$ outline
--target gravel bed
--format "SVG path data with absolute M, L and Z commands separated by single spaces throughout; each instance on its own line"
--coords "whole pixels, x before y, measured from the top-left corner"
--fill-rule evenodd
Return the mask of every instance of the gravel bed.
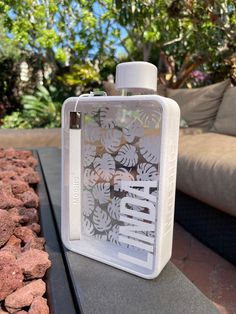
M 14 313 L 21 314 L 25 313 L 36 314 L 47 314 L 50 312 L 47 304 L 46 293 L 46 284 L 44 280 L 45 274 L 51 263 L 44 249 L 45 240 L 41 235 L 41 231 L 39 219 L 39 198 L 36 192 L 36 188 L 40 179 L 36 170 L 37 164 L 37 160 L 33 155 L 31 151 L 25 150 L 16 150 L 12 148 L 8 149 L 0 149 L 0 314 L 7 313 Z

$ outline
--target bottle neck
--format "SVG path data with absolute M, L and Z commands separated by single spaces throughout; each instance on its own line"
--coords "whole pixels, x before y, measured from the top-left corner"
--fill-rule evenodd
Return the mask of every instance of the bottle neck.
M 128 91 L 126 90 L 128 89 L 122 89 L 121 92 L 122 97 L 123 96 L 127 96 Z
M 145 95 L 156 94 L 156 92 L 152 90 L 143 88 L 129 88 L 125 89 L 121 89 L 121 95 L 124 96 L 141 95 Z

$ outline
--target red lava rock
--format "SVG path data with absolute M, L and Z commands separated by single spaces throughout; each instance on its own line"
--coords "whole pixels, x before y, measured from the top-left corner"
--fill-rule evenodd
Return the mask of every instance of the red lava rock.
M 24 203 L 20 200 L 14 197 L 13 192 L 12 194 L 11 186 L 9 185 L 7 185 L 2 182 L 0 182 L 0 208 L 5 209 L 9 209 L 15 207 L 24 205 L 22 204 Z
M 30 308 L 28 313 L 31 314 L 49 314 L 49 308 L 47 304 L 47 300 L 45 298 L 41 297 L 35 297 L 33 301 Z
M 32 156 L 26 157 L 28 158 L 23 158 L 23 159 L 19 156 L 18 158 L 14 158 L 10 160 L 11 164 L 12 165 L 13 165 L 19 168 L 30 168 L 35 169 L 38 164 L 38 162 L 36 158 Z
M 17 172 L 13 171 L 1 170 L 0 173 L 0 180 L 18 180 L 21 178 L 15 173 Z
M 32 151 L 26 150 L 17 150 L 16 152 L 15 150 L 17 158 L 25 159 L 33 156 L 33 155 Z
M 5 172 L 3 175 L 6 179 L 6 175 L 10 173 L 12 174 L 14 172 L 15 174 L 10 177 L 17 179 L 18 178 L 30 184 L 35 184 L 39 183 L 40 179 L 39 175 L 37 173 L 32 167 L 26 166 L 25 168 L 23 167 L 19 167 L 9 162 L 10 161 L 2 160 L 0 158 L 0 171 Z
M 16 170 L 19 168 L 17 167 L 14 165 L 13 165 L 11 161 L 6 159 L 5 157 L 4 159 L 0 159 L 0 170 L 3 171 L 11 172 L 15 172 L 15 175 L 19 175 L 16 172 Z
M 45 238 L 41 237 L 36 238 L 32 239 L 23 247 L 22 252 L 23 252 L 33 249 L 44 250 L 45 240 Z
M 41 279 L 36 280 L 34 279 L 43 277 L 46 271 L 51 265 L 48 255 L 44 250 L 45 239 L 37 236 L 40 234 L 39 215 L 37 208 L 39 207 L 39 198 L 35 191 L 31 186 L 39 183 L 40 178 L 36 170 L 37 160 L 33 155 L 31 151 L 20 151 L 11 148 L 9 149 L 0 149 L 0 247 L 3 246 L 0 250 L 0 314 L 9 313 L 14 313 L 23 314 L 27 313 L 36 314 L 48 314 L 49 310 L 46 299 L 42 298 L 47 286 Z M 33 280 L 29 284 L 29 280 Z
M 7 169 L 9 165 L 9 161 L 8 161 L 4 158 L 2 159 L 0 159 L 0 169 Z
M 31 249 L 20 254 L 17 259 L 18 266 L 22 269 L 24 276 L 26 280 L 37 278 L 42 278 L 45 274 L 47 269 L 51 266 L 51 262 L 48 258 L 48 254 L 47 252 L 36 249 Z
M 29 167 L 35 169 L 38 163 L 36 159 L 32 156 L 31 156 L 26 159 L 14 158 L 10 159 L 10 158 L 1 159 L 3 163 L 7 162 L 9 164 L 19 168 L 27 168 Z M 1 167 L 1 163 L 0 161 L 0 165 Z
M 15 151 L 16 153 L 15 149 L 14 149 L 11 147 L 7 149 L 4 149 L 5 155 L 4 153 L 5 156 L 3 157 L 9 156 L 7 157 L 13 156 L 11 157 L 15 156 Z
M 0 303 L 0 314 L 3 314 L 10 313 L 8 312 L 4 309 L 3 308 Z M 17 314 L 18 314 L 18 313 L 17 312 Z
M 17 157 L 18 151 L 11 147 L 12 148 L 5 149 L 5 157 L 9 158 L 13 158 Z
M 18 175 L 26 182 L 30 184 L 35 184 L 39 183 L 40 179 L 40 178 L 36 171 L 35 172 L 32 168 L 28 167 L 29 168 L 16 168 L 15 170 Z
M 38 196 L 32 188 L 29 188 L 31 189 L 21 194 L 16 195 L 16 197 L 22 201 L 25 207 L 33 207 L 37 208 L 39 205 L 39 198 Z
M 19 209 L 19 211 L 20 215 L 25 216 L 27 216 L 29 220 L 28 219 L 28 224 L 37 223 L 39 222 L 39 218 L 37 209 L 33 208 L 27 208 L 23 207 Z
M 0 247 L 2 247 L 9 239 L 13 233 L 15 228 L 15 223 L 13 219 L 11 217 L 9 213 L 5 210 L 0 209 Z
M 15 257 L 12 253 L 8 252 L 0 251 L 0 301 L 3 300 L 16 289 L 22 286 L 23 278 L 22 270 L 20 268 Z
M 9 239 L 7 243 L 5 245 L 1 250 L 2 251 L 6 251 L 10 252 L 16 256 L 21 253 L 21 240 L 13 235 L 9 238 Z
M 33 301 L 35 297 L 41 296 L 45 293 L 46 289 L 46 284 L 40 279 L 33 281 L 26 285 L 18 289 L 14 292 L 6 297 L 5 302 L 5 306 L 7 310 L 11 313 L 17 312 L 18 311 L 22 308 L 26 306 L 30 306 Z
M 7 184 L 2 181 L 0 181 L 0 193 L 4 193 L 4 192 L 8 194 L 12 194 L 12 192 L 10 184 Z
M 41 228 L 39 224 L 37 223 L 33 223 L 30 225 L 26 225 L 28 226 L 26 227 L 30 229 L 38 235 L 40 234 Z
M 30 189 L 29 185 L 25 181 L 19 180 L 12 180 L 8 183 L 10 183 L 12 189 L 12 193 L 15 195 L 23 193 L 29 190 Z
M 0 207 L 3 209 L 9 209 L 15 207 L 24 205 L 23 204 L 23 202 L 16 198 L 9 196 L 5 193 L 2 194 L 0 191 Z
M 16 166 L 10 164 L 10 163 L 6 161 L 0 160 L 0 171 L 13 172 L 16 174 L 14 175 L 19 177 L 17 173 L 16 172 L 17 167 L 14 167 Z
M 34 155 L 32 153 L 30 150 L 16 150 L 13 148 L 7 148 L 9 149 L 4 149 L 4 153 L 5 153 L 3 157 L 10 159 L 26 159 Z
M 38 162 L 36 158 L 32 156 L 28 158 L 27 157 L 27 162 L 28 166 L 33 168 L 34 170 L 38 164 Z
M 17 226 L 20 224 L 25 224 L 29 222 L 29 217 L 25 215 L 21 215 L 20 213 L 20 209 L 18 208 L 12 208 L 8 210 L 8 212 L 13 220 L 15 222 Z
M 28 243 L 31 239 L 35 238 L 36 234 L 30 229 L 29 228 L 24 226 L 20 226 L 20 227 L 15 228 L 14 233 L 15 236 L 20 239 L 25 243 Z
M 9 185 L 13 194 L 17 194 L 22 193 L 26 191 L 30 188 L 28 184 L 29 183 L 27 183 L 17 175 L 15 171 L 0 171 L 0 181 L 1 179 L 3 183 Z
M 25 161 L 27 160 L 20 159 L 16 159 L 18 158 L 10 160 L 11 165 L 13 165 L 20 168 L 27 168 L 28 166 L 27 162 Z

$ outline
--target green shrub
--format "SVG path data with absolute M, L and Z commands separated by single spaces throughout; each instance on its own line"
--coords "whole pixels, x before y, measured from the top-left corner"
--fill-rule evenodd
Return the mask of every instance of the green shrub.
M 25 118 L 22 112 L 17 111 L 15 112 L 14 112 L 10 115 L 6 115 L 3 120 L 3 125 L 0 127 L 3 128 L 7 129 L 12 128 L 30 128 L 32 127 L 29 123 Z
M 56 91 L 52 86 L 48 91 L 44 86 L 38 86 L 35 95 L 24 95 L 22 98 L 23 112 L 14 112 L 10 115 L 4 117 L 3 122 L 2 128 L 30 128 L 45 127 L 47 128 L 60 127 L 61 123 L 61 104 L 58 102 L 54 102 L 50 94 Z

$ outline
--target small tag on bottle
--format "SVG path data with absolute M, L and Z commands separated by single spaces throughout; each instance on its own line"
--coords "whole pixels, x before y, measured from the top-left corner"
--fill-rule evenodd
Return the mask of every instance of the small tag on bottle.
M 81 127 L 81 113 L 79 112 L 70 112 L 70 129 L 80 129 Z

